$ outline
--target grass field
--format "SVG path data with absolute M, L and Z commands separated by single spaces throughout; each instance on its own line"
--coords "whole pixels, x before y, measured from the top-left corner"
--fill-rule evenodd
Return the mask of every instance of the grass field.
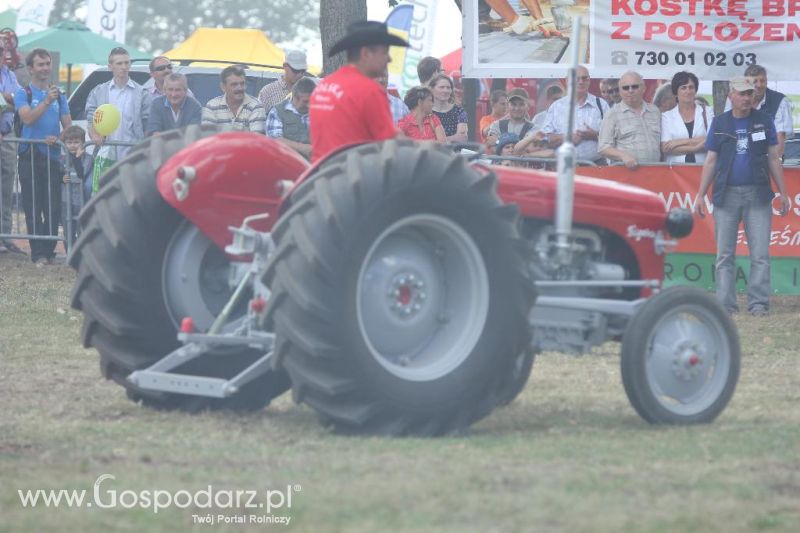
M 36 268 L 23 258 L 0 255 L 0 531 L 238 531 L 285 528 L 280 525 L 199 524 L 192 515 L 263 516 L 265 508 L 210 509 L 199 507 L 161 509 L 113 508 L 22 507 L 18 489 L 84 489 L 90 502 L 94 483 L 103 473 L 115 476 L 101 481 L 101 503 L 108 506 L 114 490 L 121 501 L 143 503 L 142 496 L 123 491 L 201 491 L 212 485 L 214 491 L 258 490 L 255 502 L 268 503 L 265 490 L 292 490 L 292 505 L 271 510 L 274 515 L 291 517 L 288 529 L 299 531 L 725 531 L 800 531 L 800 356 L 797 351 L 800 299 L 775 299 L 770 318 L 737 317 L 744 355 L 739 387 L 729 407 L 714 424 L 695 427 L 650 427 L 629 406 L 620 382 L 618 344 L 609 344 L 584 359 L 544 353 L 536 362 L 529 386 L 515 402 L 478 424 L 466 436 L 431 440 L 362 438 L 334 436 L 317 424 L 314 413 L 284 396 L 266 410 L 253 414 L 208 413 L 193 415 L 153 411 L 128 401 L 120 387 L 99 377 L 97 353 L 79 346 L 80 316 L 68 307 L 74 272 L 63 266 Z

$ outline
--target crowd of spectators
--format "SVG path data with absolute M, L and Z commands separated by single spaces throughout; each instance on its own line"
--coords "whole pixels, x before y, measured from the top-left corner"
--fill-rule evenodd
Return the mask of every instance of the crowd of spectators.
M 706 100 L 697 96 L 699 81 L 695 75 L 685 71 L 676 73 L 671 81 L 658 86 L 651 102 L 645 101 L 646 84 L 640 75 L 632 70 L 618 79 L 608 78 L 599 81 L 599 95 L 590 93 L 591 78 L 587 67 L 579 66 L 576 75 L 576 109 L 574 115 L 572 142 L 575 146 L 579 162 L 601 165 L 621 164 L 633 170 L 643 163 L 703 163 L 707 149 L 705 141 L 715 113 Z M 555 148 L 564 142 L 569 106 L 561 85 L 555 84 L 546 88 L 542 105 L 535 110 L 526 89 L 516 88 L 509 91 L 493 91 L 490 96 L 491 113 L 483 116 L 479 124 L 479 139 L 486 144 L 487 153 L 499 153 L 498 144 L 501 135 L 508 133 L 518 136 L 513 149 L 506 150 L 509 154 L 530 158 L 553 158 Z M 751 64 L 743 74 L 754 82 L 753 107 L 768 113 L 777 127 L 780 155 L 786 139 L 793 135 L 791 101 L 784 95 L 768 89 L 765 68 Z
M 48 237 L 59 235 L 59 226 L 77 228 L 77 214 L 82 206 L 98 189 L 100 176 L 145 137 L 193 124 L 207 123 L 227 125 L 233 129 L 255 132 L 279 139 L 305 157 L 310 159 L 308 99 L 316 86 L 316 80 L 308 76 L 305 52 L 293 50 L 286 53 L 283 73 L 279 79 L 265 86 L 257 98 L 246 93 L 246 72 L 239 66 L 226 67 L 220 74 L 221 95 L 202 105 L 194 97 L 183 74 L 175 72 L 169 58 L 160 55 L 149 63 L 150 78 L 143 86 L 130 78 L 131 59 L 126 49 L 120 47 L 110 50 L 108 63 L 111 79 L 94 87 L 88 95 L 84 112 L 88 129 L 73 126 L 66 96 L 51 80 L 52 60 L 48 50 L 37 48 L 28 53 L 25 63 L 32 82 L 22 88 L 11 68 L 0 63 L 0 195 L 0 234 L 12 234 L 12 204 L 14 179 L 19 175 L 21 202 L 25 215 L 27 234 Z M 98 108 L 111 103 L 119 112 L 120 124 L 112 133 L 104 135 L 95 130 L 93 119 Z M 54 263 L 56 240 L 50 237 L 30 240 L 31 260 L 40 265 Z M 0 253 L 15 252 L 24 253 L 10 238 L 0 241 Z M 33 142 L 21 143 L 2 142 L 4 136 L 17 137 Z M 96 147 L 91 156 L 84 148 L 87 137 Z M 58 139 L 64 143 L 66 153 L 57 144 Z M 66 220 L 68 211 L 72 217 L 71 225 Z M 75 172 L 71 177 L 67 171 L 68 167 Z
M 108 64 L 112 79 L 95 87 L 87 97 L 85 113 L 88 137 L 98 148 L 90 158 L 78 138 L 83 130 L 72 126 L 65 98 L 50 82 L 50 55 L 43 49 L 33 50 L 25 61 L 33 81 L 23 89 L 7 66 L 0 66 L 0 96 L 15 103 L 0 116 L 0 136 L 12 133 L 15 108 L 22 122 L 21 137 L 52 142 L 60 136 L 68 148 L 77 177 L 84 185 L 78 199 L 84 201 L 98 189 L 99 176 L 144 137 L 192 124 L 209 123 L 262 134 L 278 140 L 308 160 L 312 158 L 308 102 L 319 81 L 308 74 L 307 54 L 298 50 L 287 50 L 280 78 L 264 86 L 256 96 L 247 94 L 247 78 L 242 66 L 227 66 L 220 74 L 220 95 L 201 105 L 190 91 L 185 75 L 174 72 L 170 59 L 161 55 L 149 62 L 150 80 L 142 86 L 130 78 L 130 56 L 124 48 L 115 48 L 109 53 Z M 576 106 L 571 140 L 581 162 L 599 164 L 622 164 L 632 170 L 643 163 L 704 163 L 707 149 L 706 137 L 714 119 L 713 108 L 697 97 L 698 79 L 690 72 L 680 72 L 658 88 L 651 103 L 644 100 L 645 82 L 637 72 L 628 72 L 618 79 L 600 79 L 598 96 L 589 91 L 592 81 L 588 68 L 579 66 L 576 75 Z M 531 161 L 552 158 L 568 132 L 569 105 L 561 82 L 548 85 L 537 107 L 526 89 L 496 90 L 490 93 L 491 112 L 481 118 L 475 137 L 486 146 L 487 154 L 509 157 L 497 163 L 530 167 Z M 458 97 L 454 80 L 443 71 L 440 60 L 429 56 L 420 60 L 417 69 L 420 84 L 401 95 L 389 90 L 387 69 L 374 78 L 386 96 L 394 125 L 408 138 L 453 143 L 466 142 L 470 138 L 467 114 Z M 60 185 L 65 172 L 58 148 L 37 144 L 29 157 L 26 147 L 0 143 L 0 170 L 3 200 L 0 233 L 11 232 L 11 184 L 17 159 L 21 178 L 23 203 L 30 234 L 54 235 L 63 210 Z M 766 70 L 753 64 L 744 74 L 754 81 L 754 108 L 766 111 L 776 123 L 780 154 L 786 138 L 792 135 L 791 104 L 786 97 L 767 88 Z M 111 135 L 103 136 L 93 129 L 93 115 L 99 106 L 110 103 L 120 111 L 120 125 Z M 43 240 L 32 246 L 33 261 L 52 262 L 54 240 Z M 0 241 L 0 252 L 19 250 L 12 241 Z M 32 197 L 49 198 L 49 202 L 32 203 Z

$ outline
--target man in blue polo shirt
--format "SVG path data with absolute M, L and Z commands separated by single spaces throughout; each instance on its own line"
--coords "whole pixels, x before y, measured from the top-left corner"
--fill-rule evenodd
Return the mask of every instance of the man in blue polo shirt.
M 770 175 L 778 189 L 780 197 L 780 215 L 784 216 L 789 210 L 789 200 L 785 189 L 778 140 L 774 123 L 769 115 L 753 108 L 754 85 L 750 79 L 739 77 L 731 80 L 729 97 L 732 103 L 732 109 L 714 118 L 708 132 L 705 145 L 708 150 L 695 203 L 695 212 L 701 217 L 705 216 L 704 202 L 706 193 L 713 180 L 713 210 L 717 250 L 716 265 L 716 290 L 718 298 L 729 313 L 738 312 L 735 287 L 736 281 L 735 256 L 739 224 L 743 222 L 750 254 L 750 273 L 747 285 L 747 307 L 750 315 L 765 316 L 769 311 L 770 279 L 769 248 L 771 233 L 772 203 L 775 196 L 771 188 Z
M 47 144 L 20 144 L 18 166 L 23 205 L 26 217 L 28 235 L 58 235 L 61 205 L 61 185 L 64 172 L 60 163 L 61 151 L 57 143 L 61 130 L 72 124 L 67 100 L 55 85 L 49 85 L 52 67 L 50 54 L 46 50 L 38 48 L 30 52 L 26 58 L 26 65 L 31 76 L 29 87 L 18 89 L 15 94 L 15 106 L 23 123 L 21 138 L 45 140 Z M 31 239 L 30 244 L 32 261 L 38 264 L 52 264 L 55 257 L 56 240 Z

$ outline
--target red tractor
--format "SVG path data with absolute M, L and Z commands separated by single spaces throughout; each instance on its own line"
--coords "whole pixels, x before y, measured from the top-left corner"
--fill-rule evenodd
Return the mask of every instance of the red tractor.
M 108 172 L 101 189 L 80 214 L 83 231 L 68 261 L 79 272 L 71 304 L 84 313 L 83 343 L 99 350 L 103 375 L 123 385 L 132 399 L 157 407 L 195 410 L 211 408 L 258 409 L 291 387 L 294 399 L 316 410 L 324 422 L 343 432 L 394 435 L 436 435 L 458 432 L 515 398 L 525 385 L 536 353 L 554 350 L 581 353 L 609 340 L 622 340 L 622 382 L 633 407 L 648 422 L 686 424 L 712 421 L 728 404 L 739 376 L 740 348 L 734 324 L 713 296 L 689 287 L 661 289 L 665 250 L 691 231 L 691 214 L 666 210 L 659 196 L 641 189 L 597 179 L 486 164 L 437 144 L 395 140 L 346 148 L 311 166 L 284 145 L 259 135 L 192 127 L 149 139 Z

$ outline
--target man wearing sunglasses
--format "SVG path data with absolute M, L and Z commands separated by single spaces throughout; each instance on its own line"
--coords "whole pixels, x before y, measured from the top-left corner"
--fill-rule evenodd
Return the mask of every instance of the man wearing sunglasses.
M 661 158 L 660 144 L 661 134 L 661 113 L 657 107 L 650 103 L 644 101 L 643 97 L 645 88 L 644 81 L 638 73 L 630 71 L 622 76 L 619 83 L 622 101 L 611 109 L 605 116 L 602 123 L 598 141 L 600 154 L 612 162 L 619 161 L 632 171 L 642 163 L 659 162 Z
M 267 113 L 275 106 L 285 100 L 292 91 L 295 83 L 306 75 L 307 66 L 307 60 L 305 52 L 297 50 L 287 50 L 285 56 L 285 60 L 283 64 L 284 73 L 279 79 L 264 86 L 258 94 L 258 100 L 262 103 Z
M 164 83 L 168 75 L 172 73 L 173 69 L 170 59 L 164 56 L 157 56 L 150 62 L 149 67 L 151 78 L 145 85 L 152 97 L 165 96 Z
M 165 80 L 176 70 L 169 58 L 165 56 L 158 56 L 150 61 L 149 68 L 152 77 L 143 85 L 151 96 L 151 100 L 155 100 L 158 96 L 166 96 Z M 192 91 L 187 86 L 186 93 L 190 97 L 194 98 Z

